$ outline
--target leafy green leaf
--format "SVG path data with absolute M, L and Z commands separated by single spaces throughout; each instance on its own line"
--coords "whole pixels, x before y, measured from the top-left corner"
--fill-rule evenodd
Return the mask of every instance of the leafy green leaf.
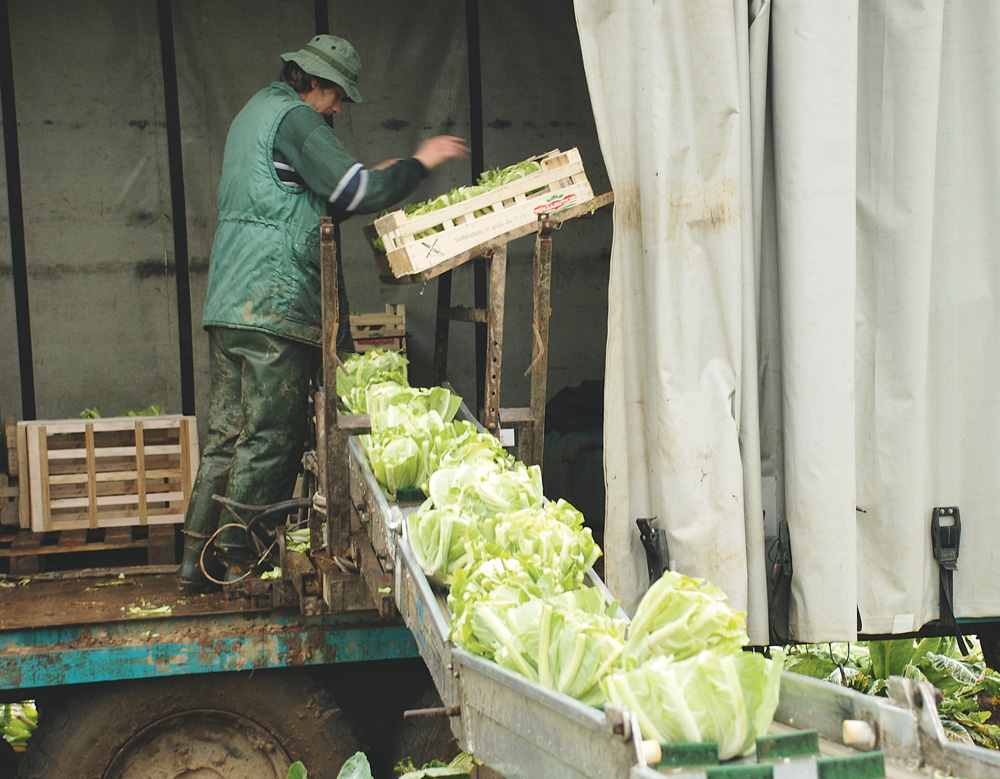
M 872 671 L 876 678 L 887 679 L 891 676 L 903 676 L 907 667 L 915 656 L 915 647 L 913 639 L 891 639 L 868 643 L 872 661 Z
M 359 751 L 354 754 L 344 765 L 338 774 L 337 779 L 373 779 L 370 764 L 367 757 L 364 752 Z
M 307 779 L 307 771 L 303 763 L 297 761 L 290 766 L 287 779 Z

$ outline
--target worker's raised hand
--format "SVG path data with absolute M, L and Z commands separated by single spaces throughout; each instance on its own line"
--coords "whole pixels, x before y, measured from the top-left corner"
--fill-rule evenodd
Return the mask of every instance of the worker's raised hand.
M 423 164 L 426 169 L 431 170 L 447 160 L 467 157 L 470 150 L 465 144 L 464 139 L 455 136 L 445 135 L 431 137 L 423 142 L 413 156 Z

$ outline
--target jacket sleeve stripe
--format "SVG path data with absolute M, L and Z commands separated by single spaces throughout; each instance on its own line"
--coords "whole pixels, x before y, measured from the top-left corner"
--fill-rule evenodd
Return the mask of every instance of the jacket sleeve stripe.
M 349 210 L 349 204 L 354 202 L 358 189 L 367 188 L 367 171 L 361 163 L 355 163 L 344 175 L 328 199 L 330 203 L 344 210 Z
M 355 195 L 346 209 L 349 212 L 353 212 L 365 195 L 368 187 L 369 171 L 366 169 L 362 169 L 359 176 L 360 180 Z

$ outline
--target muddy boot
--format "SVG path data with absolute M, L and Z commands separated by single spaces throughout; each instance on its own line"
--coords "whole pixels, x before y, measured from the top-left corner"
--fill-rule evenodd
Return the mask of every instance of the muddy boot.
M 183 559 L 176 573 L 180 588 L 184 591 L 193 592 L 200 592 L 217 586 L 206 577 L 201 565 L 202 552 L 209 537 L 183 530 L 184 537 Z M 209 573 L 215 578 L 220 578 L 216 574 L 221 572 L 215 570 L 215 565 L 209 569 Z M 211 566 L 214 562 L 214 556 L 206 555 L 206 564 Z

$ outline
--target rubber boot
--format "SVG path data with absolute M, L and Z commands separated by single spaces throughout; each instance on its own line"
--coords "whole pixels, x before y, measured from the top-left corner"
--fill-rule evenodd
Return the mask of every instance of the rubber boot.
M 182 561 L 176 573 L 176 577 L 182 590 L 195 592 L 213 588 L 213 583 L 206 577 L 201 565 L 201 559 L 208 537 L 185 530 Z M 214 578 L 219 578 L 214 570 L 210 571 Z

